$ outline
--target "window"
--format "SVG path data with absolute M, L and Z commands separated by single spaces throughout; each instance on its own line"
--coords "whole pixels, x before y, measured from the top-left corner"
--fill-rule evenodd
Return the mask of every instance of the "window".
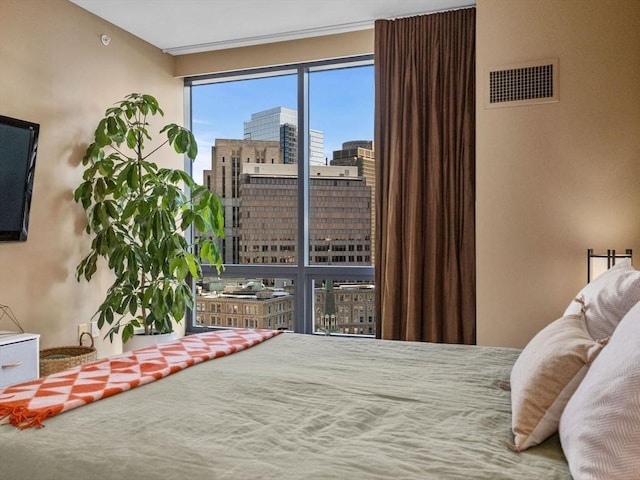
M 204 183 L 221 197 L 225 212 L 225 239 L 220 241 L 226 270 L 219 279 L 214 268 L 205 267 L 205 277 L 196 287 L 197 301 L 208 311 L 223 311 L 209 327 L 252 326 L 292 330 L 303 333 L 372 333 L 361 328 L 365 311 L 371 316 L 368 303 L 361 303 L 373 289 L 373 256 L 346 252 L 374 252 L 375 158 L 373 140 L 373 64 L 371 56 L 189 78 L 185 82 L 191 113 L 190 124 L 198 142 L 199 154 L 190 171 L 196 181 Z M 197 326 L 195 319 L 187 329 Z

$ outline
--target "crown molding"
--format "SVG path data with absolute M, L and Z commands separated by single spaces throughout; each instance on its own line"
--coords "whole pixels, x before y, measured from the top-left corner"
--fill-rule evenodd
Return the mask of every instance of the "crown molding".
M 295 30 L 235 39 L 169 48 L 161 50 L 165 53 L 173 55 L 182 55 L 210 51 L 243 47 L 261 44 L 279 42 L 328 35 L 343 33 L 373 28 L 375 20 L 361 21 L 329 26 Z

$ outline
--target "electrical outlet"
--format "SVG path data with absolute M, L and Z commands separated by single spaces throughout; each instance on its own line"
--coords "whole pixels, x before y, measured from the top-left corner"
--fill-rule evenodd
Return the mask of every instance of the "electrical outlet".
M 99 329 L 97 323 L 97 321 L 92 321 L 91 324 L 91 335 L 94 337 L 98 337 L 99 335 Z
M 81 334 L 88 331 L 87 328 L 87 324 L 78 324 L 78 339 L 80 339 Z

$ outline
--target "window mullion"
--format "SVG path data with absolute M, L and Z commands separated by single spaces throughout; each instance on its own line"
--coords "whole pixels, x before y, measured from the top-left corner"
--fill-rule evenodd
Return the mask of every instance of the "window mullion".
M 297 258 L 298 272 L 295 290 L 295 304 L 294 331 L 302 333 L 313 333 L 312 281 L 306 273 L 309 262 L 309 231 L 310 227 L 309 218 L 309 151 L 308 147 L 309 129 L 309 68 L 301 66 L 297 72 L 298 100 L 298 147 L 297 151 L 298 175 L 298 213 Z

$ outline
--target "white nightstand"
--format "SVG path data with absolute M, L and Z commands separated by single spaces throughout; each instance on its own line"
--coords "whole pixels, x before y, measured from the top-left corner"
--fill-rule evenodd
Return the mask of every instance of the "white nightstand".
M 15 384 L 39 378 L 39 334 L 4 332 L 0 331 L 0 388 Z

